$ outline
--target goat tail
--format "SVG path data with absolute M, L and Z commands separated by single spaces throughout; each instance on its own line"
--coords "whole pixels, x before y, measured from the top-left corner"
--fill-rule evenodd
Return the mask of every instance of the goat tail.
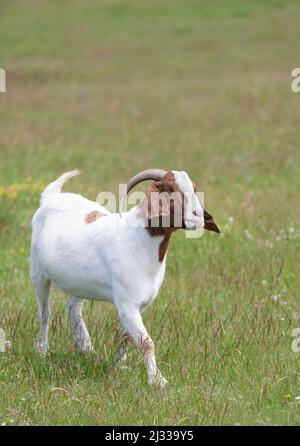
M 41 194 L 41 203 L 42 203 L 45 197 L 51 194 L 60 193 L 63 185 L 66 182 L 73 177 L 81 174 L 80 170 L 76 169 L 75 170 L 68 172 L 65 173 L 53 182 L 50 183 Z

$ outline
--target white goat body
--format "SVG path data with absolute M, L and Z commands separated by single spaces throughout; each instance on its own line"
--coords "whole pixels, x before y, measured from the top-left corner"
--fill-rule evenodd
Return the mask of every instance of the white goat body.
M 37 347 L 39 352 L 46 353 L 48 349 L 48 324 L 50 313 L 50 283 L 69 294 L 69 317 L 77 345 L 83 353 L 88 353 L 93 349 L 88 332 L 82 317 L 82 307 L 83 299 L 105 300 L 115 304 L 123 327 L 123 342 L 116 358 L 122 359 L 126 358 L 125 340 L 130 339 L 143 352 L 148 374 L 148 383 L 164 386 L 166 382 L 156 366 L 153 342 L 147 332 L 141 317 L 141 311 L 157 296 L 165 274 L 166 254 L 160 259 L 159 252 L 165 237 L 164 230 L 154 235 L 142 225 L 131 225 L 132 221 L 140 222 L 143 217 L 141 206 L 137 206 L 121 215 L 109 213 L 106 208 L 77 194 L 61 193 L 61 187 L 66 181 L 80 172 L 73 171 L 64 174 L 46 188 L 41 197 L 41 205 L 32 219 L 31 278 L 39 303 L 41 326 L 41 334 Z M 188 204 L 184 219 L 184 227 L 192 229 L 204 226 L 203 211 L 198 200 L 195 205 Z M 186 172 L 173 172 L 168 175 L 176 180 L 177 187 L 182 193 L 193 190 L 193 186 Z M 94 212 L 102 216 L 89 224 L 86 217 Z

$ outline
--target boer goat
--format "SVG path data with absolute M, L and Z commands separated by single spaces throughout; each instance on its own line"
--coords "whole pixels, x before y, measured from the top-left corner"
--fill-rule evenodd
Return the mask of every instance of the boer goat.
M 50 285 L 52 284 L 69 295 L 68 305 L 69 319 L 77 346 L 85 355 L 93 350 L 88 331 L 82 317 L 83 299 L 92 299 L 112 302 L 116 306 L 123 329 L 120 349 L 116 356 L 117 360 L 126 360 L 126 341 L 131 340 L 142 352 L 147 370 L 149 384 L 156 384 L 163 387 L 167 382 L 156 365 L 154 344 L 143 323 L 141 313 L 156 297 L 164 279 L 168 246 L 172 233 L 179 228 L 190 230 L 203 227 L 211 231 L 220 232 L 213 219 L 202 207 L 196 193 L 194 185 L 185 171 L 166 171 L 158 169 L 148 169 L 131 178 L 120 201 L 120 212 L 130 190 L 142 181 L 153 180 L 142 202 L 127 212 L 111 213 L 104 207 L 77 194 L 59 192 L 66 181 L 80 173 L 76 170 L 64 174 L 54 182 L 48 185 L 42 194 L 40 207 L 35 214 L 32 221 L 31 265 L 30 272 L 32 282 L 38 299 L 41 331 L 37 347 L 38 352 L 46 355 L 48 348 L 48 325 L 50 313 Z

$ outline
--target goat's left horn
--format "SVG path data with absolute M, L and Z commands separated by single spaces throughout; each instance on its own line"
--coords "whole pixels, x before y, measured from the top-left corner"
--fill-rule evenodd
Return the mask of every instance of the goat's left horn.
M 119 206 L 119 213 L 121 216 L 121 212 L 125 202 L 126 197 L 130 190 L 138 184 L 144 181 L 150 180 L 155 181 L 161 180 L 167 172 L 167 171 L 160 169 L 148 169 L 139 173 L 130 179 L 127 184 L 126 189 L 122 195 L 120 199 Z

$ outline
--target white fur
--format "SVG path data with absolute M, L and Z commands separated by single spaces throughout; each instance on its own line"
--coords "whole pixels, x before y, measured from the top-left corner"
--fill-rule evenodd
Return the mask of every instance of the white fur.
M 188 175 L 185 171 L 173 171 L 177 185 L 182 193 L 186 194 L 186 211 L 184 216 L 184 220 L 185 224 L 187 230 L 191 230 L 204 227 L 204 216 L 202 207 L 197 196 L 194 192 L 193 184 Z
M 156 365 L 153 343 L 142 321 L 141 312 L 157 296 L 165 274 L 166 258 L 159 263 L 158 250 L 163 237 L 151 237 L 146 229 L 140 225 L 136 228 L 125 224 L 129 220 L 141 220 L 140 207 L 134 207 L 129 212 L 123 213 L 121 218 L 118 213 L 111 214 L 102 206 L 79 195 L 70 193 L 59 193 L 65 181 L 80 173 L 76 171 L 66 173 L 46 188 L 41 197 L 41 205 L 32 219 L 31 278 L 39 303 L 41 326 L 41 335 L 37 347 L 39 352 L 46 353 L 48 349 L 48 324 L 50 313 L 50 283 L 69 294 L 69 317 L 77 345 L 82 352 L 87 353 L 93 349 L 87 329 L 82 318 L 82 299 L 106 300 L 114 304 L 117 308 L 124 332 L 143 352 L 148 374 L 148 384 L 157 383 L 162 386 L 166 383 Z M 174 172 L 179 185 L 183 191 L 190 191 L 192 184 L 186 172 Z M 86 215 L 94 210 L 106 215 L 87 225 L 85 219 Z M 125 356 L 124 342 L 117 356 Z M 190 208 L 186 217 L 191 218 L 192 211 Z

